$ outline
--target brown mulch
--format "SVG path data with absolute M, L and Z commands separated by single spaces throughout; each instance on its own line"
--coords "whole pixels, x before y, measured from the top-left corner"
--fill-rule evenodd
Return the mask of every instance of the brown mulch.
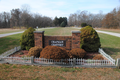
M 25 50 L 22 50 L 18 51 L 15 53 L 9 56 L 12 57 L 17 57 L 28 56 L 28 52 L 30 51 Z M 24 54 L 19 54 L 22 52 Z

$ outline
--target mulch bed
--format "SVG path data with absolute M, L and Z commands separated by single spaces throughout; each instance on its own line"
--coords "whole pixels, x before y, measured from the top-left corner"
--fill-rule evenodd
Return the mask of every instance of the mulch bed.
M 30 51 L 25 50 L 22 50 L 18 51 L 15 53 L 9 56 L 12 57 L 17 57 L 28 56 L 28 52 Z M 22 53 L 24 54 L 21 54 Z
M 21 50 L 9 56 L 12 57 L 17 57 L 28 56 L 28 52 L 30 51 L 25 50 Z M 84 59 L 92 59 L 94 56 L 100 54 L 97 52 L 91 52 L 93 53 L 88 52 L 85 56 Z M 21 54 L 22 53 L 24 54 Z

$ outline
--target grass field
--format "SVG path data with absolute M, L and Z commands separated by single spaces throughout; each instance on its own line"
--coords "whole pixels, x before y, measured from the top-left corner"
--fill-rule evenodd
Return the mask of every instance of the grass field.
M 52 67 L 34 66 L 20 65 L 4 64 L 0 64 L 0 80 L 50 80 L 48 79 L 53 80 L 120 80 L 120 69 L 102 68 L 70 68 Z M 102 45 L 101 47 L 110 55 L 115 59 L 118 59 L 116 58 L 120 57 L 120 38 L 105 34 L 99 33 L 100 39 Z M 19 46 L 19 41 L 21 34 L 18 34 L 14 35 L 1 38 L 0 39 L 0 53 L 1 53 L 7 50 L 14 48 L 15 46 Z M 52 29 L 45 29 L 45 35 L 71 35 L 71 31 L 75 30 L 79 30 L 80 29 L 70 28 L 54 28 Z
M 20 65 L 4 64 L 0 64 L 0 80 L 119 80 L 120 78 L 120 69 L 103 68 L 68 68 L 54 67 L 50 67 L 38 66 L 34 66 Z
M 78 29 L 66 27 L 66 28 L 57 27 L 59 28 L 47 29 L 43 29 L 38 31 L 45 31 L 45 33 L 43 34 L 47 35 L 51 36 L 49 35 L 56 36 L 71 36 L 72 34 L 71 30 L 72 31 L 73 31 L 77 30 L 78 32 Z

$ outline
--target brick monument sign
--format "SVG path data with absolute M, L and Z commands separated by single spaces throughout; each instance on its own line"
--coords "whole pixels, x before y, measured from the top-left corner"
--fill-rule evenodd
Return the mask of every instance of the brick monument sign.
M 66 50 L 70 50 L 74 48 L 80 48 L 80 33 L 82 32 L 78 31 L 72 31 L 72 36 L 44 36 L 44 31 L 34 31 L 34 36 L 35 46 L 39 46 L 39 47 L 43 48 L 49 45 L 54 46 L 59 46 L 65 48 Z

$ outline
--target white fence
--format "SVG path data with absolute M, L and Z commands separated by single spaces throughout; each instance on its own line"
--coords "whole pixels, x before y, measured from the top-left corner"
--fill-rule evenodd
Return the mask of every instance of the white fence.
M 2 60 L 7 62 L 18 63 L 30 63 L 35 64 L 33 63 L 38 64 L 52 64 L 67 65 L 116 65 L 112 63 L 108 60 L 92 60 L 80 59 L 76 58 L 78 59 L 75 58 L 71 59 L 62 59 L 58 61 L 51 59 L 40 58 L 26 57 L 21 58 L 23 57 L 3 57 Z
M 107 54 L 102 50 L 104 49 L 100 49 L 100 47 L 98 52 L 100 53 L 113 64 L 115 65 L 115 60 L 113 59 Z
M 62 64 L 60 65 L 65 64 L 73 64 L 73 59 L 62 59 L 58 61 L 51 59 L 39 58 L 34 58 L 34 62 L 36 63 L 47 64 Z
M 10 50 L 3 53 L 2 54 L 1 56 L 0 54 L 1 57 L 5 57 L 10 55 L 20 50 L 22 48 L 19 46 L 17 47 L 16 47 Z
M 71 59 L 62 59 L 58 61 L 56 61 L 52 59 L 38 58 L 34 58 L 34 63 L 48 64 L 59 64 L 64 65 L 65 64 L 74 65 L 72 64 L 77 65 L 116 65 L 112 63 L 108 60 L 92 60 L 80 59 L 76 58 L 78 59 L 75 58 Z
M 31 57 L 22 57 L 24 58 L 20 57 L 2 57 L 2 60 L 6 62 L 19 63 L 31 63 Z

